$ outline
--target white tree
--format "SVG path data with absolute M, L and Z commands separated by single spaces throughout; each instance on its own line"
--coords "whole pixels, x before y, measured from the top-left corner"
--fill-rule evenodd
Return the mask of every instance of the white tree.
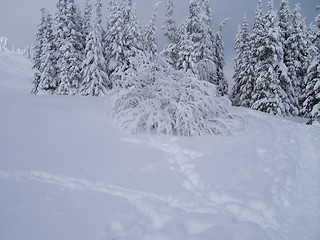
M 40 22 L 37 27 L 37 30 L 35 35 L 35 39 L 36 43 L 34 47 L 33 62 L 33 68 L 35 71 L 33 79 L 33 88 L 30 93 L 36 94 L 38 93 L 41 74 L 42 72 L 41 66 L 42 66 L 41 62 L 41 58 L 43 51 L 43 45 L 45 28 L 46 18 L 46 11 L 43 7 L 41 10 L 41 18 Z
M 235 61 L 235 72 L 233 76 L 233 79 L 235 83 L 232 90 L 231 97 L 233 105 L 238 106 L 250 107 L 250 102 L 253 89 L 253 70 L 251 62 L 251 57 L 252 51 L 251 53 L 250 37 L 249 28 L 246 16 L 244 16 L 242 25 L 239 28 L 235 43 L 236 47 L 235 49 L 237 54 Z
M 76 8 L 73 0 L 59 0 L 57 5 L 58 11 L 56 15 L 55 40 L 56 55 L 57 61 L 58 77 L 60 82 L 56 93 L 62 95 L 72 94 L 76 94 L 79 88 L 80 84 L 81 76 L 80 74 L 82 62 L 82 58 L 80 35 L 77 31 L 78 27 L 77 28 L 76 13 Z
M 105 95 L 111 87 L 111 82 L 110 82 L 106 72 L 106 61 L 104 57 L 103 51 L 102 38 L 103 32 L 101 24 L 102 21 L 101 10 L 102 7 L 101 0 L 97 0 L 96 5 L 96 10 L 91 25 L 91 29 L 86 39 L 85 58 L 82 67 L 82 85 L 80 89 L 80 94 L 85 95 L 96 96 Z
M 83 25 L 82 27 L 85 38 L 88 36 L 91 30 L 91 26 L 92 12 L 92 5 L 90 4 L 90 0 L 86 0 L 84 13 L 83 20 Z
M 320 53 L 318 53 L 318 54 L 314 59 L 308 69 L 308 80 L 306 88 L 306 98 L 303 104 L 303 113 L 304 111 L 306 117 L 310 118 L 309 124 L 312 124 L 314 120 L 318 119 L 319 121 L 320 119 L 320 59 L 319 55 Z
M 56 61 L 54 56 L 55 52 L 54 45 L 53 43 L 54 39 L 52 25 L 52 17 L 50 13 L 46 12 L 44 29 L 43 36 L 43 41 L 42 53 L 40 57 L 40 70 L 41 68 L 39 83 L 38 87 L 38 91 L 50 93 L 52 94 L 56 90 L 58 82 L 57 83 L 56 66 Z
M 216 42 L 215 46 L 216 54 L 215 53 L 216 59 L 215 63 L 216 65 L 216 84 L 218 88 L 219 93 L 223 96 L 228 94 L 228 83 L 224 73 L 225 60 L 224 55 L 224 49 L 222 37 L 222 31 L 224 26 L 229 19 L 227 17 L 220 25 L 220 29 L 216 34 L 216 39 L 215 37 Z
M 156 26 L 157 10 L 158 4 L 155 4 L 154 8 L 153 6 L 153 13 L 152 17 L 150 21 L 145 28 L 144 35 L 144 50 L 152 55 L 156 55 L 157 53 L 157 47 L 156 30 Z
M 286 74 L 286 68 L 283 62 L 283 47 L 279 39 L 279 28 L 273 7 L 272 0 L 269 4 L 269 10 L 265 16 L 261 19 L 261 0 L 258 3 L 258 9 L 256 19 L 262 22 L 257 23 L 256 21 L 255 26 L 259 29 L 254 29 L 255 38 L 254 41 L 254 45 L 256 65 L 254 69 L 256 71 L 255 82 L 252 97 L 252 108 L 261 111 L 271 113 L 275 115 L 285 116 L 291 113 L 293 106 L 283 86 L 290 82 Z
M 176 67 L 178 58 L 178 45 L 177 45 L 179 37 L 178 32 L 175 21 L 173 15 L 174 9 L 174 5 L 172 0 L 167 0 L 166 3 L 166 10 L 165 23 L 163 27 L 168 43 L 164 48 L 162 54 L 167 57 L 166 58 L 172 66 Z
M 313 51 L 310 52 L 313 53 L 313 59 L 308 69 L 307 74 L 307 83 L 305 91 L 305 100 L 303 104 L 303 112 L 306 117 L 310 118 L 308 124 L 312 124 L 316 119 L 320 120 L 320 14 L 318 14 L 316 18 L 317 28 L 315 29 L 315 33 L 313 41 L 314 45 Z M 316 10 L 320 11 L 320 6 L 318 6 Z
M 105 36 L 107 67 L 109 77 L 113 85 L 119 87 L 123 87 L 123 77 L 124 72 L 132 66 L 131 60 L 141 52 L 143 48 L 142 43 L 142 39 L 140 29 L 138 25 L 135 10 L 130 1 L 128 2 L 117 3 L 115 0 L 111 0 L 109 7 L 109 16 L 107 20 L 107 30 Z
M 208 81 L 220 87 L 219 79 L 217 76 L 217 56 L 216 35 L 214 31 L 213 18 L 212 11 L 210 7 L 210 0 L 203 0 L 199 2 L 201 11 L 201 15 L 198 17 L 202 19 L 201 20 L 204 34 L 201 45 L 202 50 L 202 60 L 198 61 L 197 68 L 197 74 L 201 80 Z M 221 92 L 219 87 L 219 92 Z
M 205 81 L 199 81 L 196 75 L 174 69 L 165 59 L 157 58 L 155 60 L 158 67 L 153 74 L 153 65 L 146 61 L 147 57 L 143 54 L 135 60 L 139 62 L 138 67 L 130 76 L 131 87 L 114 93 L 110 105 L 115 122 L 121 127 L 132 133 L 138 133 L 142 132 L 186 136 L 196 136 L 214 134 L 228 134 L 243 129 L 243 122 L 240 117 L 230 114 L 228 110 L 230 104 L 227 98 L 223 98 L 218 96 L 215 85 Z
M 198 76 L 200 80 L 208 81 L 218 86 L 218 92 L 223 95 L 227 93 L 227 82 L 223 74 L 224 58 L 222 37 L 220 32 L 216 35 L 213 30 L 213 20 L 209 0 L 203 0 L 201 1 L 189 0 L 189 11 L 188 16 L 181 25 L 179 31 L 179 40 L 177 44 L 178 48 L 178 57 L 177 68 L 186 71 L 190 71 Z
M 291 91 L 287 89 L 287 93 L 291 99 L 292 103 L 297 109 L 301 109 L 301 107 L 303 100 L 303 90 L 304 92 L 306 82 L 308 65 L 310 64 L 309 55 L 309 41 L 307 36 L 307 32 L 305 23 L 300 13 L 300 5 L 296 5 L 293 11 L 292 18 L 291 30 L 286 42 L 286 53 L 285 57 L 287 58 L 285 63 L 288 69 L 288 76 L 291 81 Z

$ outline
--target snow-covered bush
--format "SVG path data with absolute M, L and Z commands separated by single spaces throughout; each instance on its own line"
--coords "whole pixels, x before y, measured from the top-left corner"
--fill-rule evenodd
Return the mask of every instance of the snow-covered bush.
M 148 62 L 145 57 L 140 57 L 140 64 L 137 70 L 129 70 L 125 75 L 127 88 L 115 90 L 110 96 L 111 98 L 110 104 L 112 116 L 118 125 L 132 133 L 138 133 L 142 132 L 186 136 L 197 136 L 213 134 L 227 134 L 243 129 L 243 121 L 240 117 L 230 113 L 229 110 L 230 103 L 228 99 L 223 97 L 218 96 L 216 86 L 208 82 L 198 80 L 196 76 L 190 73 L 175 70 L 165 61 L 158 58 L 154 61 Z
M 7 51 L 8 50 L 7 43 L 7 38 L 5 37 L 0 37 L 0 52 L 3 51 Z

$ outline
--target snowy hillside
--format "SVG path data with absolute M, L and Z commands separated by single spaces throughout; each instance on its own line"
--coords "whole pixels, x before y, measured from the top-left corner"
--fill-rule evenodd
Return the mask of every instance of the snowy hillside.
M 233 136 L 216 136 L 193 138 L 140 135 L 129 135 L 116 128 L 107 114 L 107 97 L 53 96 L 35 96 L 30 94 L 32 77 L 31 64 L 19 55 L 0 52 L 0 61 L 0 239 L 11 240 L 23 239 L 28 240 L 105 240 L 109 239 L 134 240 L 216 240 L 316 240 L 320 238 L 320 126 L 306 126 L 303 119 L 284 119 L 242 108 L 234 109 L 235 113 L 242 115 L 247 123 L 246 130 Z

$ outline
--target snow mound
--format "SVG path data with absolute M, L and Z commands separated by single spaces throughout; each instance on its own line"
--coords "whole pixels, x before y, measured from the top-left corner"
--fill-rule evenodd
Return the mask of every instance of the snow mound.
M 147 65 L 144 69 L 140 69 L 135 77 L 137 81 L 148 82 L 141 87 L 134 86 L 127 89 L 118 90 L 111 94 L 111 108 L 112 116 L 120 127 L 134 134 L 143 132 L 169 135 L 188 136 L 197 136 L 217 134 L 231 134 L 244 128 L 244 122 L 241 117 L 232 113 L 230 109 L 230 103 L 228 99 L 217 95 L 216 86 L 208 82 L 199 80 L 195 77 L 172 69 L 168 72 L 159 70 L 156 74 L 149 73 Z M 147 81 L 153 78 L 157 79 L 151 83 Z

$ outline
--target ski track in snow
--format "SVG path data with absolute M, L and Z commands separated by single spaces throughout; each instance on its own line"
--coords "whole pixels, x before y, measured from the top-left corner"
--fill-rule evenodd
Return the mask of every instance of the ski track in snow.
M 61 186 L 70 190 L 94 192 L 111 195 L 125 199 L 134 207 L 139 214 L 150 220 L 151 225 L 153 229 L 159 229 L 174 218 L 174 211 L 180 211 L 187 213 L 222 214 L 241 222 L 250 222 L 258 224 L 261 229 L 274 229 L 272 239 L 289 239 L 295 235 L 294 239 L 305 240 L 316 239 L 319 230 L 314 228 L 320 224 L 319 216 L 320 202 L 320 181 L 313 181 L 320 178 L 318 173 L 320 149 L 316 149 L 310 142 L 320 142 L 320 137 L 313 133 L 311 128 L 306 134 L 306 129 L 295 125 L 291 125 L 271 134 L 276 136 L 273 140 L 273 144 L 268 151 L 258 144 L 256 147 L 258 156 L 263 163 L 261 171 L 267 174 L 273 174 L 274 182 L 272 192 L 273 205 L 269 206 L 262 201 L 251 199 L 249 203 L 243 199 L 210 189 L 197 172 L 195 162 L 203 153 L 180 147 L 176 138 L 165 139 L 157 138 L 149 138 L 145 140 L 133 138 L 122 140 L 130 143 L 146 145 L 161 150 L 169 169 L 178 173 L 181 177 L 181 187 L 192 195 L 187 199 L 181 199 L 168 195 L 162 195 L 125 188 L 99 181 L 62 176 L 40 171 L 26 171 L 10 172 L 0 171 L 0 179 L 23 181 L 32 181 Z M 265 124 L 264 132 L 271 132 L 275 126 Z M 283 209 L 282 213 L 277 212 L 277 207 Z M 284 155 L 284 151 L 290 151 L 289 155 Z M 292 173 L 298 168 L 299 172 Z M 297 179 L 291 179 L 293 175 Z M 310 228 L 301 227 L 306 225 Z M 302 217 L 301 212 L 305 213 Z
M 165 153 L 167 161 L 169 165 L 169 169 L 180 173 L 182 176 L 181 186 L 193 195 L 193 205 L 197 206 L 197 209 L 204 213 L 223 213 L 239 221 L 247 221 L 256 223 L 263 229 L 270 228 L 274 228 L 278 226 L 275 210 L 266 205 L 264 202 L 257 200 L 252 200 L 249 205 L 241 199 L 223 193 L 221 194 L 213 190 L 208 188 L 206 183 L 202 180 L 200 176 L 196 171 L 196 165 L 192 162 L 205 154 L 188 149 L 185 149 L 181 147 L 176 143 L 177 139 L 173 137 L 168 141 L 164 142 L 164 140 L 157 140 L 157 138 L 151 138 L 148 140 L 148 144 L 153 147 L 157 148 Z M 130 142 L 138 142 L 133 140 Z
M 34 181 L 47 184 L 58 185 L 71 190 L 88 191 L 111 195 L 125 199 L 136 208 L 138 212 L 151 220 L 154 228 L 160 228 L 169 219 L 166 215 L 159 213 L 152 208 L 146 201 L 150 203 L 155 202 L 165 204 L 170 206 L 173 200 L 170 196 L 162 196 L 152 193 L 145 192 L 133 190 L 112 185 L 106 184 L 100 181 L 94 181 L 86 179 L 79 179 L 71 177 L 56 175 L 41 171 L 34 171 L 18 172 L 12 173 L 8 172 L 0 171 L 0 179 L 24 181 Z
M 81 191 L 88 191 L 111 195 L 125 199 L 142 215 L 151 221 L 153 229 L 158 229 L 171 219 L 170 215 L 173 210 L 181 210 L 186 213 L 217 213 L 217 210 L 214 210 L 199 206 L 192 201 L 188 202 L 184 201 L 182 202 L 170 196 L 163 196 L 152 193 L 133 190 L 103 183 L 99 181 L 94 181 L 86 179 L 79 179 L 71 177 L 56 175 L 41 171 L 21 171 L 13 173 L 10 172 L 0 171 L 0 179 L 6 180 L 27 181 L 32 181 L 61 186 L 67 189 Z

